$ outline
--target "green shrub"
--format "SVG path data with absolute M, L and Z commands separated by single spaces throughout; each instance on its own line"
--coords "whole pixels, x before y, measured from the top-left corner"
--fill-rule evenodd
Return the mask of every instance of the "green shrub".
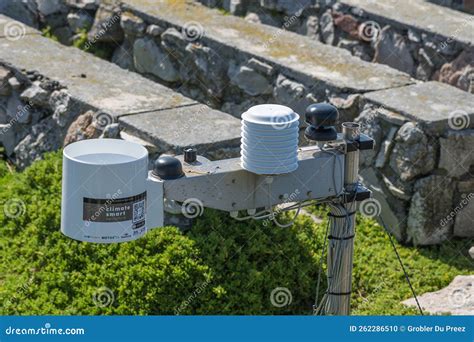
M 268 228 L 254 222 L 238 223 L 224 214 L 208 209 L 188 234 L 184 234 L 174 227 L 155 229 L 137 241 L 120 244 L 105 245 L 77 242 L 63 236 L 60 232 L 60 154 L 55 152 L 21 173 L 5 175 L 0 181 L 0 204 L 7 205 L 9 200 L 18 200 L 24 203 L 24 214 L 12 218 L 0 213 L 0 221 L 4 229 L 0 230 L 1 279 L 0 298 L 2 314 L 191 314 L 249 314 L 308 313 L 311 306 L 316 272 L 314 251 L 318 250 L 321 241 L 316 241 L 315 226 L 303 216 L 292 229 Z M 270 292 L 277 287 L 287 287 L 292 293 L 292 304 L 284 308 L 277 308 L 270 303 Z M 114 297 L 113 304 L 101 307 L 101 298 L 107 305 L 107 294 Z
M 271 314 L 310 314 L 314 299 L 319 261 L 326 221 L 317 226 L 309 217 L 300 215 L 292 228 L 283 229 L 253 221 L 238 222 L 223 213 L 207 209 L 188 233 L 183 233 L 175 227 L 156 228 L 139 240 L 120 244 L 104 245 L 78 242 L 65 237 L 60 232 L 61 156 L 59 152 L 47 156 L 21 173 L 12 173 L 0 164 L 0 224 L 0 314 Z M 354 261 L 352 306 L 354 314 L 417 314 L 416 310 L 402 306 L 399 302 L 412 296 L 385 233 L 374 221 L 358 216 Z M 446 285 L 458 274 L 472 273 L 472 261 L 466 258 L 469 241 L 459 240 L 440 246 L 425 248 L 398 247 L 418 293 L 436 290 Z M 292 304 L 280 308 L 271 304 L 270 294 L 276 287 L 285 287 L 291 292 Z M 325 209 L 311 208 L 313 212 L 323 216 Z

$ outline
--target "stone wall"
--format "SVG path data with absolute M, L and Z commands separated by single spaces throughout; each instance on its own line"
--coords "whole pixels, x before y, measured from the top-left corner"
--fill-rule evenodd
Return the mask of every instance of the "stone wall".
M 419 80 L 436 80 L 447 83 L 474 94 L 474 49 L 472 45 L 458 40 L 447 32 L 445 36 L 426 31 L 419 27 L 408 27 L 389 18 L 372 14 L 360 8 L 346 5 L 342 2 L 322 0 L 290 1 L 275 0 L 253 1 L 201 0 L 202 3 L 210 7 L 218 7 L 235 15 L 244 16 L 246 20 L 274 26 L 308 36 L 312 39 L 348 50 L 354 55 L 364 60 L 385 64 L 409 74 Z M 472 30 L 474 21 L 472 18 L 460 23 L 458 30 Z M 407 3 L 392 2 L 400 6 L 411 6 Z M 433 19 L 433 26 L 440 26 L 440 23 Z M 374 3 L 366 2 L 367 7 Z
M 366 205 L 373 205 L 400 241 L 422 245 L 437 244 L 455 237 L 474 238 L 474 110 L 472 106 L 472 96 L 438 82 L 431 82 L 397 89 L 366 94 L 361 102 L 360 114 L 355 120 L 361 124 L 363 132 L 373 137 L 376 142 L 375 150 L 364 155 L 361 161 L 361 175 L 364 182 L 373 190 L 375 201 Z M 445 116 L 443 106 L 446 101 L 455 102 L 458 109 Z M 430 96 L 437 97 L 437 101 L 423 101 Z
M 15 156 L 15 162 L 18 167 L 22 168 L 28 165 L 34 160 L 38 159 L 44 152 L 57 150 L 61 148 L 69 126 L 74 118 L 88 107 L 78 103 L 70 97 L 68 90 L 58 82 L 50 79 L 33 71 L 22 73 L 15 69 L 0 63 L 0 142 L 7 156 Z M 97 128 L 102 131 L 104 127 Z
M 202 106 L 209 117 L 208 129 L 212 130 L 216 114 L 208 109 L 207 105 L 237 116 L 253 105 L 268 102 L 279 103 L 292 107 L 301 114 L 307 105 L 314 102 L 330 102 L 339 108 L 343 120 L 355 120 L 362 124 L 362 130 L 376 140 L 376 149 L 362 157 L 361 164 L 363 181 L 372 188 L 383 218 L 401 242 L 423 245 L 440 243 L 452 237 L 474 237 L 474 229 L 471 220 L 474 216 L 473 183 L 474 160 L 471 155 L 474 136 L 473 94 L 437 82 L 415 82 L 406 74 L 379 64 L 364 62 L 343 50 L 313 42 L 319 40 L 339 46 L 345 40 L 356 42 L 361 59 L 371 59 L 377 50 L 370 50 L 383 40 L 365 41 L 359 34 L 360 23 L 352 24 L 356 14 L 333 14 L 342 8 L 340 4 L 309 7 L 295 17 L 287 16 L 296 13 L 293 2 L 261 1 L 261 8 L 270 11 L 273 17 L 287 13 L 286 21 L 296 23 L 301 19 L 300 28 L 309 27 L 310 17 L 315 17 L 314 39 L 295 34 L 283 33 L 273 27 L 252 26 L 252 31 L 246 31 L 244 19 L 225 16 L 215 11 L 194 7 L 190 10 L 196 21 L 180 15 L 188 9 L 176 8 L 163 12 L 159 5 L 141 8 L 135 0 L 122 3 L 103 2 L 95 11 L 95 17 L 88 33 L 90 44 L 103 43 L 115 48 L 110 60 L 124 69 L 132 72 L 128 76 L 138 73 L 154 81 L 144 87 L 129 89 L 144 95 L 162 84 L 206 105 L 184 102 L 181 109 L 173 112 L 181 119 L 168 125 L 161 125 L 152 105 L 148 109 L 148 113 L 118 118 L 121 128 L 155 145 L 167 146 L 173 149 L 188 138 L 193 126 L 183 118 L 192 113 L 199 115 Z M 55 108 L 50 105 L 52 93 L 62 90 L 47 88 L 33 78 L 14 93 L 12 87 L 4 101 L 7 106 L 16 97 L 33 103 L 35 96 L 44 100 L 46 115 L 55 121 Z M 380 35 L 395 37 L 395 46 L 416 46 L 409 49 L 415 76 L 421 62 L 411 53 L 425 48 L 431 38 L 416 31 L 394 31 L 391 27 L 382 29 Z M 87 132 L 92 117 L 84 114 L 72 127 L 79 127 L 79 132 Z M 458 83 L 466 78 L 471 66 L 455 62 L 463 71 L 455 77 Z M 178 127 L 185 125 L 178 140 L 170 127 Z M 416 32 L 422 38 L 417 44 L 407 43 Z M 247 13 L 237 6 L 234 13 L 243 15 Z M 159 113 L 168 116 L 165 105 Z M 236 32 L 240 32 L 247 38 L 240 40 Z M 309 31 L 292 29 L 309 36 Z M 440 63 L 431 73 L 444 68 Z M 129 108 L 127 113 L 136 113 L 141 111 Z M 34 146 L 37 138 L 25 143 Z M 275 7 L 277 2 L 291 7 Z M 466 51 L 457 50 L 456 54 L 463 55 Z M 218 159 L 228 155 L 216 153 Z M 282 51 L 287 44 L 292 49 Z M 12 75 L 6 75 L 7 84 Z M 447 68 L 455 73 L 459 69 Z

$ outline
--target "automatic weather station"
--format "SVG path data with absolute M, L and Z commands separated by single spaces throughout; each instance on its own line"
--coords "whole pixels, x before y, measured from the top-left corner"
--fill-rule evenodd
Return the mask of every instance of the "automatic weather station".
M 327 241 L 327 270 L 328 288 L 320 304 L 314 307 L 314 314 L 345 315 L 350 314 L 350 301 L 356 203 L 371 197 L 371 192 L 358 182 L 359 151 L 373 148 L 374 140 L 359 132 L 359 124 L 351 122 L 342 123 L 342 133 L 337 133 L 335 126 L 338 119 L 337 108 L 325 103 L 312 104 L 306 109 L 305 120 L 308 125 L 303 135 L 315 144 L 298 148 L 300 116 L 288 107 L 272 104 L 256 105 L 241 115 L 241 158 L 211 161 L 201 156 L 192 148 L 185 149 L 182 156 L 160 156 L 154 163 L 152 170 L 148 170 L 148 152 L 143 146 L 118 139 L 96 139 L 80 141 L 67 146 L 63 152 L 63 169 L 61 231 L 68 237 L 82 241 L 101 243 L 125 242 L 140 238 L 150 229 L 163 226 L 164 211 L 169 204 L 182 205 L 196 198 L 205 207 L 228 212 L 236 220 L 273 220 L 279 228 L 287 226 L 277 222 L 276 212 L 295 210 L 297 215 L 302 207 L 317 203 L 325 203 L 330 207 Z

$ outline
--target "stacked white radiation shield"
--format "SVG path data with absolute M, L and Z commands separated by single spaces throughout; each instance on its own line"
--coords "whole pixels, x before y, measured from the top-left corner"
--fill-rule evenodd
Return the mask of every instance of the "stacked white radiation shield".
M 241 139 L 241 164 L 244 169 L 253 173 L 260 174 L 269 174 L 267 175 L 289 173 L 297 169 L 298 165 L 298 160 L 297 156 L 298 150 L 299 116 L 289 107 L 273 104 L 265 104 L 251 107 L 248 111 L 242 114 Z

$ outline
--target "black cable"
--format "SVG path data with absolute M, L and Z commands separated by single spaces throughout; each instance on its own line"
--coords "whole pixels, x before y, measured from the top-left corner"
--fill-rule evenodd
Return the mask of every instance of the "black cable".
M 387 228 L 381 216 L 378 216 L 381 222 L 383 227 L 389 238 L 391 244 L 393 248 L 398 260 L 401 267 L 404 273 L 407 282 L 415 299 L 417 305 L 421 315 L 424 316 L 423 311 L 419 302 L 417 296 L 409 278 L 408 273 L 407 273 L 401 258 L 399 254 L 395 244 L 392 238 L 392 235 Z
M 323 239 L 324 239 L 323 246 L 320 259 L 319 266 L 317 284 L 315 300 L 315 303 L 313 307 L 313 314 L 317 314 L 318 302 L 319 292 L 320 288 L 321 276 L 323 259 L 327 244 L 327 239 L 329 228 L 330 222 L 328 218 L 328 221 Z

